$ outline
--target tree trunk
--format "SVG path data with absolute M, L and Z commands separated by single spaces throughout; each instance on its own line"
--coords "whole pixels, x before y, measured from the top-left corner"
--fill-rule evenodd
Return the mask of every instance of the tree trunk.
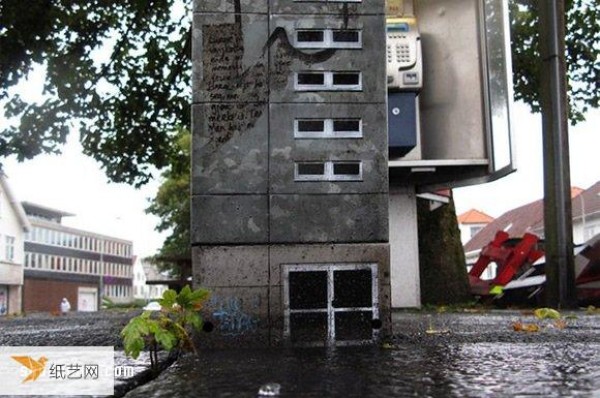
M 429 208 L 429 201 L 423 200 L 418 200 L 417 208 L 418 216 L 420 277 L 421 295 L 422 304 L 432 304 L 437 305 L 466 303 L 472 299 L 469 288 L 464 252 L 461 241 L 453 200 L 449 203 L 430 212 Z

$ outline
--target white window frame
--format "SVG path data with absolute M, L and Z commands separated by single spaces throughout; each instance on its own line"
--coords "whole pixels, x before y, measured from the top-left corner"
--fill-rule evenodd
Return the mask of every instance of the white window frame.
M 319 119 L 299 118 L 294 120 L 294 137 L 300 139 L 312 139 L 316 138 L 333 139 L 352 138 L 354 139 L 363 138 L 363 124 L 361 118 L 325 118 Z M 338 131 L 334 130 L 334 123 L 337 121 L 358 121 L 358 130 Z M 304 121 L 319 121 L 323 122 L 323 131 L 300 131 L 300 123 Z
M 11 262 L 15 262 L 15 248 L 16 240 L 15 236 L 5 235 L 4 240 L 5 244 L 4 251 L 6 261 Z
M 362 171 L 363 173 L 362 161 L 347 161 L 337 160 L 335 161 L 301 161 L 295 162 L 294 169 L 294 177 L 295 181 L 362 181 Z M 343 164 L 348 163 L 357 164 L 359 167 L 359 173 L 356 175 L 334 174 L 334 165 L 339 164 Z M 299 168 L 301 164 L 324 164 L 324 174 L 299 174 Z
M 325 49 L 329 48 L 342 49 L 362 49 L 362 29 L 335 29 L 327 28 L 323 29 L 305 28 L 297 28 L 294 33 L 295 48 L 310 49 Z M 358 32 L 358 40 L 354 42 L 338 41 L 334 40 L 334 32 Z M 302 41 L 298 40 L 298 32 L 323 32 L 323 40 L 319 41 Z
M 342 264 L 330 263 L 314 263 L 312 264 L 282 264 L 282 271 L 283 294 L 284 312 L 284 329 L 283 334 L 285 339 L 289 340 L 291 336 L 290 319 L 290 315 L 296 313 L 326 313 L 328 330 L 326 344 L 339 346 L 363 344 L 372 342 L 377 339 L 379 333 L 379 329 L 373 329 L 372 340 L 356 340 L 336 341 L 335 334 L 335 314 L 339 312 L 361 312 L 372 311 L 372 319 L 379 319 L 379 302 L 378 265 L 375 263 L 346 263 Z M 311 271 L 322 271 L 327 272 L 328 291 L 327 308 L 319 309 L 290 309 L 290 301 L 289 272 L 309 272 Z M 351 271 L 353 270 L 370 270 L 372 278 L 371 286 L 372 292 L 372 307 L 351 307 L 337 308 L 333 307 L 334 295 L 334 271 Z M 307 342 L 299 345 L 314 346 L 323 346 L 322 342 Z
M 300 71 L 294 73 L 294 87 L 295 91 L 303 92 L 306 91 L 362 91 L 362 72 L 358 71 L 313 71 Z M 358 74 L 358 83 L 350 85 L 334 85 L 333 81 L 336 74 Z M 324 75 L 324 84 L 299 84 L 299 75 L 303 74 Z

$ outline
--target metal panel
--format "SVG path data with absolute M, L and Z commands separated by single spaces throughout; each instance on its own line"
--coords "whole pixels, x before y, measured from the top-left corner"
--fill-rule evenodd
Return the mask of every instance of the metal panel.
M 420 95 L 421 144 L 422 156 L 424 160 L 447 159 L 487 159 L 487 140 L 485 134 L 485 116 L 479 36 L 479 15 L 478 0 L 422 0 L 417 2 L 416 9 L 417 18 L 421 35 L 424 63 L 423 89 Z

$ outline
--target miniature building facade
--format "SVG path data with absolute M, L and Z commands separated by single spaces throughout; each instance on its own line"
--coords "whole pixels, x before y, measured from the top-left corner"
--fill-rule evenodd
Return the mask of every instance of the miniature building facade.
M 389 241 L 388 236 L 388 140 L 387 135 L 385 1 L 217 0 L 196 0 L 194 5 L 193 62 L 192 234 L 194 283 L 213 292 L 207 316 L 214 321 L 220 334 L 257 344 L 344 344 L 372 341 L 381 330 L 390 331 Z

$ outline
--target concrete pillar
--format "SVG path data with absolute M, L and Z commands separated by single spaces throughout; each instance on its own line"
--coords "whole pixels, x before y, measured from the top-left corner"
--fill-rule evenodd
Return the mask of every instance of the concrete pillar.
M 414 186 L 402 186 L 400 187 L 390 187 L 389 208 L 390 234 L 391 281 L 392 291 L 391 304 L 393 308 L 421 307 L 420 296 L 419 259 L 418 247 L 417 202 Z

